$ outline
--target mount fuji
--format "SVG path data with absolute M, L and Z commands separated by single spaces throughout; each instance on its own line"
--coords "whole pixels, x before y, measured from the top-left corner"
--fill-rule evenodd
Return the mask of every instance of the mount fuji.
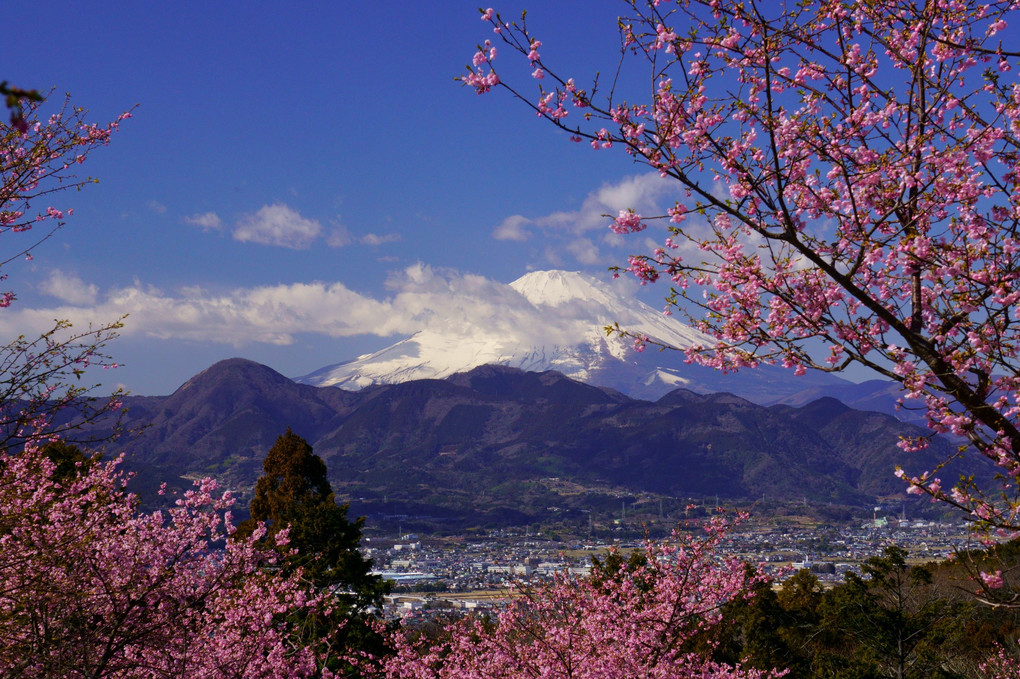
M 797 377 L 787 370 L 769 365 L 727 374 L 685 362 L 681 351 L 633 350 L 633 341 L 614 335 L 607 336 L 603 328 L 613 324 L 680 349 L 696 344 L 714 344 L 710 337 L 619 291 L 616 287 L 587 274 L 562 271 L 536 271 L 515 280 L 498 303 L 461 309 L 454 320 L 437 319 L 424 329 L 384 349 L 320 369 L 294 380 L 300 383 L 357 390 L 373 385 L 398 383 L 422 379 L 442 379 L 488 363 L 538 372 L 555 370 L 575 380 L 620 391 L 630 397 L 654 400 L 679 387 L 698 393 L 728 392 L 761 404 L 776 403 L 807 389 L 836 389 L 853 384 L 827 374 L 813 374 Z

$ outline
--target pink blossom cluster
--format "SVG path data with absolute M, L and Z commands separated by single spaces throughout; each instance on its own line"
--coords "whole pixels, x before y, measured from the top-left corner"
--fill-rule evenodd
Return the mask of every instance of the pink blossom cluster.
M 595 150 L 618 148 L 675 183 L 682 197 L 661 217 L 622 212 L 608 225 L 615 233 L 634 233 L 661 219 L 666 233 L 661 246 L 630 258 L 627 269 L 644 283 L 669 279 L 671 308 L 717 342 L 688 352 L 689 359 L 727 371 L 772 362 L 802 374 L 810 369 L 838 371 L 856 363 L 903 386 L 903 397 L 924 402 L 931 431 L 965 438 L 975 452 L 999 465 L 1006 505 L 995 491 L 972 485 L 944 488 L 936 474 L 907 476 L 911 490 L 959 507 L 986 527 L 1020 531 L 1020 240 L 1020 84 L 1015 75 L 1020 52 L 999 41 L 1006 27 L 1017 23 L 1020 7 L 1008 0 L 963 0 L 955 2 L 814 3 L 752 7 L 736 0 L 681 0 L 631 4 L 631 15 L 620 18 L 621 54 L 651 68 L 623 64 L 611 91 L 583 91 L 545 59 L 539 103 L 509 83 L 505 89 L 575 141 L 587 139 Z M 524 23 L 504 24 L 489 15 L 505 47 L 533 72 L 536 41 Z M 650 92 L 645 100 L 614 100 L 615 91 Z M 922 437 L 903 444 L 910 451 L 927 445 Z M 583 116 L 567 116 L 570 104 L 583 108 Z M 644 72 L 648 79 L 636 84 L 626 78 Z
M 619 234 L 624 234 L 638 232 L 645 229 L 646 225 L 642 223 L 641 215 L 636 213 L 632 210 L 621 210 L 610 226 L 611 230 Z
M 1006 648 L 1000 647 L 996 656 L 990 659 L 979 667 L 987 679 L 1015 679 L 1020 676 L 1020 659 L 1016 655 Z
M 257 545 L 259 531 L 246 539 L 233 539 L 232 498 L 207 479 L 199 482 L 168 510 L 141 514 L 116 460 L 102 463 L 95 457 L 58 470 L 45 446 L 84 422 L 114 414 L 122 407 L 119 390 L 107 399 L 88 399 L 82 378 L 90 367 L 117 367 L 104 353 L 104 344 L 116 336 L 120 322 L 77 330 L 65 321 L 56 321 L 52 330 L 34 339 L 21 335 L 0 350 L 0 502 L 0 675 L 24 677 L 331 677 L 310 649 L 296 642 L 291 620 L 296 613 L 311 612 L 327 604 L 320 595 L 309 592 L 297 573 L 286 577 L 276 569 L 275 553 Z M 90 183 L 68 172 L 70 167 L 83 162 L 91 150 L 106 144 L 127 113 L 105 127 L 84 122 L 85 111 L 65 105 L 64 110 L 39 121 L 37 103 L 26 107 L 24 125 L 0 129 L 0 235 L 27 231 L 46 219 L 58 224 L 73 211 L 49 207 L 34 216 L 28 205 L 39 197 Z M 0 293 L 0 306 L 11 305 L 13 292 Z M 31 242 L 19 253 L 30 258 Z
M 395 679 L 486 677 L 492 679 L 516 679 L 524 677 L 572 677 L 579 679 L 618 677 L 733 679 L 759 679 L 782 676 L 786 671 L 765 672 L 711 661 L 706 652 L 692 651 L 688 643 L 700 634 L 711 647 L 710 629 L 720 622 L 723 603 L 747 596 L 761 576 L 750 576 L 742 563 L 715 553 L 727 529 L 726 522 L 716 518 L 706 525 L 706 536 L 698 538 L 677 530 L 671 542 L 646 542 L 643 563 L 632 568 L 625 564 L 618 571 L 579 578 L 559 574 L 552 583 L 520 586 L 493 622 L 470 618 L 448 629 L 449 639 L 433 646 L 427 641 L 415 642 L 400 634 L 394 638 L 398 653 L 386 663 L 386 676 Z
M 465 84 L 474 88 L 478 94 L 482 94 L 499 84 L 499 77 L 491 67 L 491 63 L 497 57 L 497 48 L 487 39 L 484 46 L 480 47 L 473 57 L 472 62 L 474 70 L 469 70 L 467 75 L 461 79 Z M 490 64 L 490 70 L 486 73 L 481 67 L 486 64 Z
M 990 589 L 1000 589 L 1004 584 L 1001 570 L 997 570 L 990 573 L 980 572 L 979 576 L 983 584 Z
M 77 189 L 96 180 L 79 179 L 70 168 L 83 162 L 91 151 L 107 144 L 121 122 L 132 116 L 128 111 L 106 125 L 85 122 L 86 110 L 71 106 L 66 99 L 62 110 L 41 121 L 38 116 L 42 102 L 32 102 L 24 106 L 22 127 L 0 123 L 0 234 L 28 232 L 47 220 L 57 228 L 74 210 L 48 206 L 42 212 L 33 211 L 31 205 L 38 197 L 69 189 Z M 30 248 L 48 237 L 44 232 L 29 243 L 14 246 L 13 253 L 0 258 L 0 266 L 21 255 L 31 260 Z M 8 307 L 16 298 L 15 294 L 9 291 L 0 293 L 0 307 Z
M 206 479 L 184 494 L 170 510 L 140 515 L 135 498 L 124 490 L 125 477 L 117 470 L 118 461 L 80 464 L 77 475 L 57 479 L 53 463 L 37 449 L 0 457 L 0 620 L 0 667 L 5 675 L 35 677 L 139 677 L 162 676 L 217 677 L 309 677 L 318 669 L 311 651 L 292 645 L 286 616 L 316 604 L 297 577 L 284 577 L 271 570 L 275 554 L 256 546 L 257 535 L 241 541 L 228 539 L 234 529 L 229 515 L 233 502 L 228 493 L 217 495 L 216 483 Z

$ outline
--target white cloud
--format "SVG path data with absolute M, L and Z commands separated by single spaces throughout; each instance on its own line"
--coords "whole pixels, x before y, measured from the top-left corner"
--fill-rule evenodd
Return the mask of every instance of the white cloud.
M 587 265 L 593 265 L 599 263 L 601 259 L 598 247 L 589 238 L 578 237 L 568 243 L 566 249 L 570 253 L 580 262 Z
M 182 339 L 230 344 L 240 346 L 254 342 L 279 345 L 292 344 L 294 332 L 309 332 L 335 337 L 365 334 L 385 336 L 413 331 L 414 326 L 394 313 L 389 302 L 375 300 L 351 291 L 342 284 L 317 282 L 247 288 L 218 292 L 196 287 L 185 288 L 170 292 L 137 283 L 131 286 L 110 291 L 101 302 L 90 305 L 69 305 L 43 309 L 19 309 L 13 313 L 0 315 L 0 335 L 43 332 L 51 325 L 54 318 L 68 319 L 77 327 L 114 321 L 127 314 L 127 319 L 121 334 L 169 339 Z
M 661 178 L 657 172 L 629 177 L 615 184 L 606 184 L 586 196 L 579 209 L 572 211 L 559 211 L 542 216 L 532 218 L 516 215 L 507 218 L 493 232 L 493 237 L 502 240 L 525 240 L 531 236 L 525 227 L 542 229 L 548 235 L 554 235 L 558 232 L 575 235 L 598 229 L 606 230 L 611 219 L 604 215 L 616 215 L 620 210 L 631 209 L 644 215 L 655 216 L 665 214 L 665 205 L 662 199 L 678 192 L 678 185 L 673 181 Z
M 551 246 L 547 246 L 544 251 L 544 258 L 550 265 L 556 268 L 561 268 L 565 266 L 565 262 L 561 256 L 563 250 L 560 248 Z
M 222 220 L 215 212 L 207 212 L 190 216 L 183 218 L 186 223 L 200 227 L 204 231 L 217 230 L 221 230 L 223 226 Z
M 552 321 L 547 312 L 537 308 L 510 286 L 475 274 L 463 274 L 447 269 L 438 269 L 419 263 L 390 275 L 386 285 L 395 293 L 391 301 L 393 311 L 406 317 L 415 330 L 435 329 L 445 334 L 504 336 L 519 336 L 523 333 L 530 333 L 537 344 L 561 342 L 578 331 L 572 326 L 576 321 L 559 313 Z
M 633 209 L 638 212 L 663 214 L 664 210 L 659 205 L 659 200 L 670 193 L 677 193 L 679 186 L 675 180 L 663 178 L 657 173 L 649 173 L 630 177 L 616 184 L 606 184 L 593 194 L 594 200 L 607 207 L 609 214 L 617 214 L 620 210 Z
M 167 207 L 161 203 L 155 200 L 149 200 L 146 205 L 149 209 L 159 214 L 163 214 L 167 212 Z
M 532 221 L 520 215 L 514 215 L 505 219 L 493 232 L 493 237 L 498 240 L 503 240 L 526 241 L 531 235 L 526 227 L 532 224 Z
M 80 329 L 92 323 L 112 322 L 127 314 L 122 336 L 213 342 L 239 347 L 256 343 L 289 346 L 300 332 L 335 337 L 366 335 L 389 337 L 433 329 L 449 332 L 509 334 L 528 327 L 535 336 L 552 342 L 563 336 L 573 319 L 556 317 L 555 323 L 509 286 L 475 274 L 464 274 L 417 264 L 392 274 L 387 282 L 388 296 L 380 300 L 355 292 L 338 282 L 311 282 L 216 291 L 194 286 L 167 292 L 141 283 L 109 291 L 98 300 L 93 286 L 85 286 L 94 299 L 65 299 L 65 305 L 38 309 L 10 308 L 0 315 L 0 337 L 49 331 L 55 318 L 67 319 Z M 67 279 L 60 290 L 74 289 L 75 279 Z
M 628 177 L 618 182 L 603 185 L 586 196 L 577 210 L 556 212 L 534 217 L 515 215 L 508 217 L 493 230 L 492 235 L 496 240 L 528 241 L 539 231 L 546 244 L 540 254 L 546 263 L 556 267 L 567 267 L 569 260 L 587 266 L 606 262 L 599 245 L 612 249 L 635 250 L 635 240 L 613 234 L 608 228 L 612 218 L 622 210 L 632 209 L 646 217 L 662 216 L 681 194 L 676 181 L 664 179 L 656 172 Z M 621 254 L 615 253 L 612 258 L 618 258 Z
M 362 244 L 373 246 L 378 246 L 387 243 L 401 241 L 401 235 L 393 233 L 381 235 L 370 233 L 363 236 L 359 239 Z
M 321 235 L 323 227 L 317 220 L 307 219 L 285 204 L 264 205 L 258 212 L 244 216 L 239 221 L 233 232 L 234 240 L 298 249 L 307 249 Z
M 327 236 L 326 241 L 327 246 L 334 248 L 343 247 L 348 245 L 354 241 L 353 237 L 347 228 L 341 225 L 333 228 Z
M 74 274 L 70 274 L 57 270 L 52 272 L 49 278 L 40 285 L 40 290 L 44 293 L 54 297 L 68 304 L 81 305 L 90 305 L 95 303 L 98 293 L 98 287 L 93 284 L 87 284 Z

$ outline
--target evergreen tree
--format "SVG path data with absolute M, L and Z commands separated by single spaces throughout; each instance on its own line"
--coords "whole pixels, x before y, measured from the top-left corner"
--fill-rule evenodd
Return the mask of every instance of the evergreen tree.
M 290 576 L 300 567 L 304 579 L 319 591 L 328 590 L 334 594 L 333 606 L 290 616 L 292 630 L 300 647 L 311 646 L 337 676 L 357 677 L 371 671 L 370 662 L 356 659 L 363 655 L 378 659 L 390 653 L 385 641 L 374 626 L 372 607 L 381 608 L 383 595 L 390 591 L 390 582 L 370 573 L 373 563 L 359 552 L 363 517 L 352 521 L 347 518 L 348 503 L 338 505 L 328 480 L 326 465 L 307 442 L 288 428 L 269 451 L 263 463 L 264 475 L 258 479 L 250 508 L 251 518 L 239 525 L 236 535 L 240 538 L 250 534 L 261 520 L 268 528 L 262 542 L 282 552 L 283 575 Z M 283 547 L 276 545 L 276 535 L 288 528 L 288 543 Z
M 359 548 L 363 518 L 352 521 L 347 518 L 348 504 L 338 505 L 328 480 L 326 465 L 307 442 L 288 428 L 269 451 L 263 463 L 264 475 L 258 479 L 250 508 L 252 518 L 239 525 L 238 536 L 249 535 L 258 521 L 266 522 L 267 528 L 265 543 L 275 545 L 277 533 L 289 528 L 289 543 L 280 550 L 286 553 L 295 550 L 283 560 L 285 569 L 289 572 L 301 567 L 305 577 L 319 589 L 332 588 L 351 608 L 360 610 L 381 604 L 382 595 L 388 591 L 387 585 L 379 576 L 370 574 L 372 562 L 361 555 Z
M 914 677 L 954 679 L 963 675 L 956 672 L 956 660 L 965 650 L 964 627 L 961 623 L 968 617 L 969 606 L 946 599 L 933 582 L 932 565 L 911 565 L 906 562 L 907 551 L 895 546 L 887 546 L 882 555 L 868 558 L 861 566 L 863 576 L 848 572 L 845 582 L 825 595 L 820 607 L 822 636 L 828 651 L 822 675 L 837 677 L 893 677 L 903 679 Z
M 74 444 L 70 444 L 60 438 L 47 443 L 40 448 L 41 455 L 46 457 L 55 465 L 51 477 L 54 482 L 64 485 L 72 481 L 80 474 L 84 474 L 97 462 L 102 458 L 100 454 L 87 454 Z

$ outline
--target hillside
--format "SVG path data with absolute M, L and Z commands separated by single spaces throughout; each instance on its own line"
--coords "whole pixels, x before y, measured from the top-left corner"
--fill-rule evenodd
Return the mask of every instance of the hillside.
M 259 474 L 262 457 L 287 426 L 306 438 L 326 461 L 338 496 L 354 500 L 357 511 L 370 514 L 444 517 L 454 521 L 501 524 L 543 520 L 550 512 L 619 507 L 619 498 L 643 494 L 679 498 L 716 496 L 742 501 L 762 496 L 866 507 L 881 497 L 902 497 L 903 486 L 892 474 L 897 462 L 916 473 L 931 468 L 953 450 L 940 440 L 926 453 L 907 456 L 895 446 L 900 437 L 921 431 L 885 414 L 853 410 L 830 397 L 800 407 L 782 406 L 763 407 L 736 396 L 676 390 L 653 402 L 629 398 L 618 392 L 577 382 L 555 372 L 531 373 L 501 366 L 485 366 L 441 380 L 422 380 L 350 391 L 296 384 L 263 365 L 236 358 L 209 367 L 167 397 L 128 398 L 128 426 L 151 425 L 109 447 L 111 452 L 125 452 L 131 464 L 170 478 L 215 474 L 244 495 Z

